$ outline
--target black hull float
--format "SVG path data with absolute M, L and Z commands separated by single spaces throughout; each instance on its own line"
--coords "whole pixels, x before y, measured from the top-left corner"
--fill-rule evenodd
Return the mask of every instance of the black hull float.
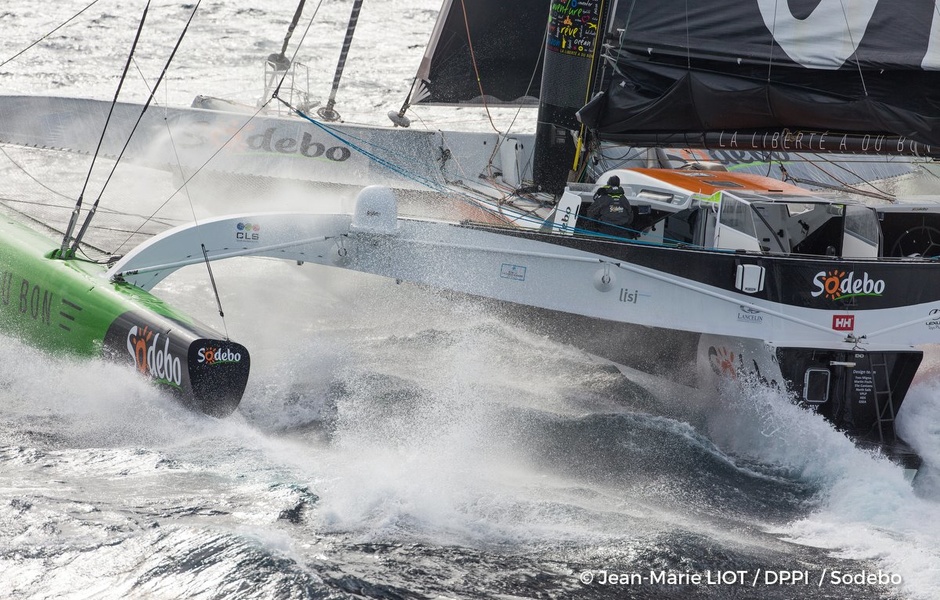
M 896 420 L 912 381 L 923 358 L 923 352 L 912 348 L 871 350 L 859 348 L 812 347 L 792 345 L 779 346 L 754 340 L 708 335 L 702 335 L 698 347 L 699 381 L 711 380 L 711 386 L 717 387 L 721 378 L 771 387 L 786 392 L 794 403 L 819 415 L 850 438 L 860 447 L 877 449 L 912 473 L 921 467 L 922 460 L 908 443 L 899 436 L 896 430 Z
M 778 348 L 776 355 L 783 376 L 792 389 L 802 391 L 795 396 L 804 404 L 862 445 L 877 448 L 906 468 L 917 470 L 923 461 L 908 444 L 898 436 L 895 427 L 897 416 L 916 372 L 923 358 L 923 352 L 916 350 L 887 352 L 858 350 L 840 351 L 805 348 Z
M 921 350 L 909 349 L 873 351 L 849 348 L 781 346 L 747 338 L 720 336 L 603 320 L 506 303 L 487 302 L 488 307 L 539 334 L 565 340 L 570 344 L 614 363 L 671 380 L 683 386 L 717 390 L 723 378 L 785 391 L 793 403 L 819 415 L 862 447 L 876 448 L 906 469 L 917 470 L 923 461 L 895 430 L 896 419 L 923 356 Z M 756 313 L 740 312 L 741 318 L 760 319 Z
M 103 355 L 118 362 L 132 362 L 136 370 L 164 388 L 186 408 L 217 418 L 223 418 L 232 414 L 239 405 L 248 381 L 250 366 L 250 354 L 243 345 L 214 336 L 204 337 L 206 333 L 179 322 L 168 322 L 161 318 L 139 312 L 129 312 L 123 314 L 111 324 L 104 338 Z

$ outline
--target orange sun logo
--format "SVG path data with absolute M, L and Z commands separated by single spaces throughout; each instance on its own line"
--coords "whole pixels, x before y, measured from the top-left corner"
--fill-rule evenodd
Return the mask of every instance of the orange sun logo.
M 846 273 L 845 271 L 839 271 L 833 268 L 822 281 L 826 298 L 835 300 L 842 296 L 840 287 L 841 289 L 842 280 Z
M 729 377 L 732 379 L 737 379 L 737 370 L 735 366 L 735 353 L 723 347 L 716 348 L 711 346 L 708 353 L 709 355 L 709 360 L 712 368 L 715 373 L 721 376 Z

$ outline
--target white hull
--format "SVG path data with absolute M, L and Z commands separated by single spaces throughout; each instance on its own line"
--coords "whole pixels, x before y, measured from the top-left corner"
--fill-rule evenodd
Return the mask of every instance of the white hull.
M 130 162 L 177 172 L 182 168 L 184 177 L 201 172 L 362 188 L 364 181 L 400 189 L 439 190 L 456 180 L 474 180 L 482 174 L 517 188 L 524 174 L 531 171 L 531 155 L 534 145 L 533 134 L 513 135 L 505 141 L 496 133 L 457 131 L 437 131 L 383 127 L 316 123 L 297 117 L 281 117 L 191 108 L 165 108 L 146 111 L 124 158 Z M 0 142 L 93 154 L 112 103 L 86 99 L 24 96 L 4 96 L 0 98 Z M 143 106 L 117 103 L 100 154 L 117 158 Z

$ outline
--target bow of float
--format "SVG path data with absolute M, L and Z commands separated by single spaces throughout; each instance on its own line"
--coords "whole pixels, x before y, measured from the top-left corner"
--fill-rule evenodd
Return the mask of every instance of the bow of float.
M 247 383 L 251 357 L 245 347 L 209 330 L 147 291 L 123 281 L 107 279 L 105 265 L 77 259 L 58 260 L 55 242 L 4 217 L 0 222 L 0 331 L 18 338 L 31 345 L 52 352 L 91 357 L 100 356 L 131 365 L 190 408 L 215 417 L 226 417 L 238 407 Z

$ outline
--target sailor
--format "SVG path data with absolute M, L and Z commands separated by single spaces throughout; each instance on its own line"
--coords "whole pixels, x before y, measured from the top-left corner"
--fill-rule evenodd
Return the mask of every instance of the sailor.
M 606 185 L 602 186 L 595 192 L 592 204 L 588 207 L 586 214 L 589 219 L 585 228 L 597 232 L 620 237 L 632 237 L 632 232 L 627 229 L 633 222 L 633 209 L 626 198 L 618 176 L 614 175 L 609 178 Z

